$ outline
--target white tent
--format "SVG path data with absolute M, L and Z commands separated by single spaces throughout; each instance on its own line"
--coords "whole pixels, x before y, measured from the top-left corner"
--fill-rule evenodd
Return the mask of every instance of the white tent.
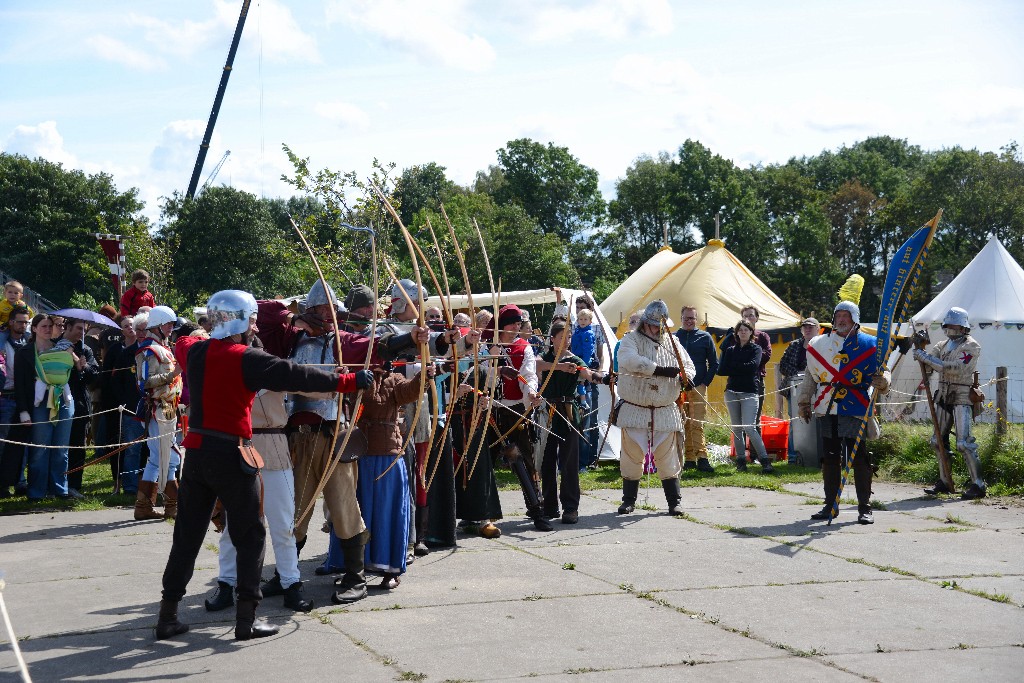
M 981 355 L 978 365 L 982 385 L 996 377 L 996 367 L 1007 367 L 1009 421 L 1024 422 L 1024 362 L 1020 356 L 1024 345 L 1024 271 L 994 236 L 953 281 L 907 323 L 901 326 L 900 334 L 910 334 L 918 330 L 928 330 L 932 342 L 939 342 L 943 336 L 941 322 L 947 311 L 954 306 L 967 309 L 972 327 L 971 334 L 981 345 Z M 918 389 L 921 381 L 920 365 L 909 358 L 899 362 L 896 351 L 890 363 L 895 369 L 891 393 L 883 400 L 886 418 L 929 419 L 924 393 Z M 994 402 L 997 386 L 991 384 L 982 388 L 988 399 Z M 994 404 L 979 419 L 990 422 L 997 418 Z M 937 384 L 937 378 L 933 377 L 932 392 Z

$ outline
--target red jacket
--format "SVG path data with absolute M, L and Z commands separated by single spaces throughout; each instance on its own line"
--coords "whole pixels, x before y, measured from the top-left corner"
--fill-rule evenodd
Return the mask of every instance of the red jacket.
M 124 316 L 130 315 L 134 316 L 138 311 L 140 307 L 147 306 L 152 308 L 156 306 L 155 298 L 150 291 L 141 292 L 133 285 L 122 295 L 120 303 L 120 313 Z
M 175 356 L 185 369 L 190 390 L 190 430 L 183 442 L 184 448 L 199 448 L 202 444 L 203 435 L 190 431 L 195 428 L 211 430 L 248 439 L 252 437 L 251 408 L 255 395 L 261 389 L 276 391 L 338 392 L 347 393 L 357 390 L 354 373 L 339 375 L 333 372 L 284 360 L 255 348 L 229 340 L 203 339 L 196 337 L 183 337 L 176 343 Z

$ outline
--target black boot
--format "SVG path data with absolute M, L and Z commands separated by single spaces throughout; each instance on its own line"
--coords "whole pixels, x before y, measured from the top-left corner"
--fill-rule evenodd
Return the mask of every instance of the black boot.
M 662 479 L 662 484 L 668 505 L 668 514 L 673 516 L 681 514 L 681 510 L 679 506 L 681 501 L 681 490 L 678 478 Z
M 283 603 L 285 607 L 297 612 L 310 612 L 314 605 L 312 601 L 303 599 L 303 583 L 299 581 L 294 583 L 284 590 L 284 599 Z
M 763 474 L 769 474 L 774 473 L 774 469 L 770 458 L 759 459 L 761 465 Z
M 336 580 L 335 584 L 338 589 L 332 594 L 331 599 L 334 604 L 350 604 L 367 597 L 367 588 L 364 571 L 364 547 L 368 533 L 364 532 L 356 537 L 341 541 L 345 565 L 345 573 L 341 578 Z
M 235 640 L 247 640 L 275 635 L 279 632 L 279 628 L 268 624 L 263 619 L 255 620 L 255 613 L 257 605 L 256 601 L 240 599 L 237 604 L 236 613 Z
M 285 594 L 285 589 L 281 583 L 279 573 L 275 570 L 273 577 L 263 582 L 261 586 L 261 592 L 264 598 Z
M 234 587 L 222 581 L 218 581 L 218 585 L 210 597 L 205 600 L 204 605 L 208 611 L 220 611 L 228 608 L 234 605 Z
M 623 479 L 623 492 L 622 503 L 618 509 L 618 514 L 628 514 L 634 511 L 640 483 L 639 480 L 633 480 Z
M 430 551 L 426 545 L 425 542 L 429 517 L 429 508 L 426 505 L 422 506 L 417 506 L 415 512 L 415 536 L 414 555 L 418 557 L 428 555 Z
M 811 520 L 827 520 L 831 518 L 831 513 L 832 505 L 831 501 L 825 503 L 825 504 L 821 510 L 811 515 Z
M 715 471 L 713 466 L 709 462 L 708 458 L 698 458 L 696 466 L 697 470 L 701 472 L 707 472 L 712 473 Z
M 155 628 L 155 635 L 156 639 L 161 640 L 183 634 L 189 630 L 188 625 L 181 623 L 178 619 L 177 613 L 178 607 L 178 601 L 173 601 L 164 599 L 160 602 L 158 622 Z

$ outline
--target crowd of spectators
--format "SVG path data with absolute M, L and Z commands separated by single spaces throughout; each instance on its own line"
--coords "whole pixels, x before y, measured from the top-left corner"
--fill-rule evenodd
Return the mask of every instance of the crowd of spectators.
M 147 271 L 137 270 L 132 275 L 132 285 L 121 298 L 119 310 L 106 304 L 96 312 L 116 323 L 118 327 L 45 313 L 35 314 L 22 300 L 24 289 L 16 280 L 6 283 L 0 309 L 0 480 L 0 498 L 25 495 L 30 502 L 52 497 L 68 499 L 82 497 L 83 476 L 87 445 L 94 447 L 97 458 L 116 450 L 108 459 L 116 493 L 136 494 L 139 472 L 149 453 L 144 440 L 123 448 L 107 444 L 127 444 L 140 439 L 146 426 L 134 415 L 141 397 L 135 371 L 139 329 L 145 331 L 148 312 L 156 305 Z M 180 319 L 175 329 L 179 334 L 194 331 L 197 326 Z

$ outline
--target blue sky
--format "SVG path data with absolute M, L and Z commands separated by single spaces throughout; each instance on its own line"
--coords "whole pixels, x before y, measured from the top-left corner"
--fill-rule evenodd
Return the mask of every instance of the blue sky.
M 882 134 L 902 137 L 929 150 L 958 145 L 992 152 L 1024 135 L 1024 3 L 1008 1 L 724 1 L 614 0 L 473 2 L 468 0 L 254 0 L 202 179 L 228 149 L 233 153 L 216 181 L 270 197 L 290 194 L 278 177 L 289 169 L 282 142 L 319 167 L 367 173 L 373 157 L 403 167 L 433 161 L 447 167 L 450 178 L 465 185 L 495 160 L 495 150 L 519 136 L 562 145 L 598 172 L 607 198 L 636 156 L 676 150 L 689 137 L 742 165 L 779 162 Z M 88 172 L 107 171 L 121 188 L 138 187 L 152 218 L 159 214 L 159 198 L 187 186 L 241 4 L 219 0 L 6 2 L 0 8 L 0 150 L 48 158 Z

